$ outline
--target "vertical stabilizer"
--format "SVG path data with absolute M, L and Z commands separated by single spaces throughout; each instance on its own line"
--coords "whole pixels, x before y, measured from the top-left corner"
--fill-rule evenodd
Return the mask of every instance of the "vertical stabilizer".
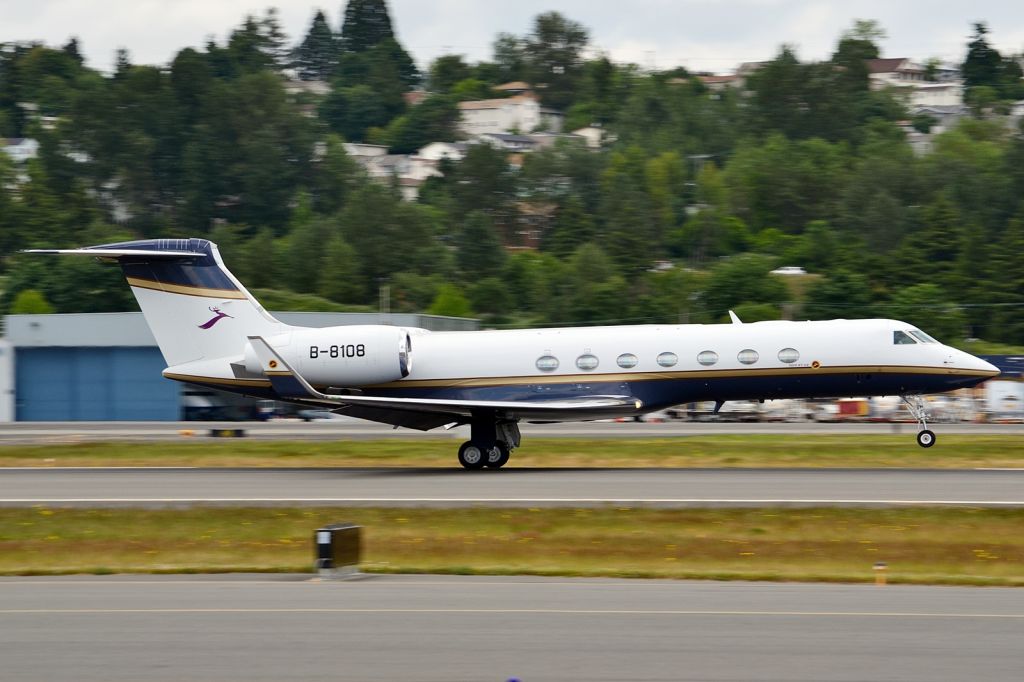
M 116 260 L 120 265 L 168 365 L 173 366 L 195 361 L 242 356 L 249 335 L 269 336 L 291 329 L 269 315 L 224 265 L 216 245 L 207 239 L 159 239 L 117 243 L 70 250 L 38 250 L 34 252 L 94 256 L 99 258 Z

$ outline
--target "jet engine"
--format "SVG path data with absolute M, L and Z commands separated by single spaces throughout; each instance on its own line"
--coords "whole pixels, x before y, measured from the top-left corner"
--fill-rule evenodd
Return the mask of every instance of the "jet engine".
M 265 340 L 293 368 L 314 385 L 338 387 L 355 387 L 396 381 L 409 375 L 411 368 L 411 336 L 408 330 L 384 325 L 361 325 L 310 329 L 299 329 L 270 337 Z M 247 343 L 244 358 L 245 367 L 248 372 L 262 374 L 260 363 L 251 344 Z

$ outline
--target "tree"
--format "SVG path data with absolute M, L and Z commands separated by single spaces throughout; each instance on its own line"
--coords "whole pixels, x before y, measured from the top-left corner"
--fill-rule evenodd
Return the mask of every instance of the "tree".
M 294 65 L 301 80 L 312 81 L 316 80 L 327 81 L 333 73 L 337 65 L 338 54 L 335 36 L 330 27 L 323 12 L 319 9 L 314 17 L 310 28 L 302 43 L 296 48 L 294 55 Z
M 810 288 L 803 306 L 803 314 L 809 319 L 817 320 L 838 319 L 853 319 L 873 316 L 875 311 L 872 307 L 873 295 L 869 281 L 865 276 L 840 268 Z
M 324 214 L 333 214 L 342 208 L 352 192 L 358 189 L 365 180 L 363 171 L 354 159 L 347 154 L 342 138 L 337 135 L 329 134 L 324 141 L 323 153 L 315 160 L 309 185 L 313 198 L 314 211 Z
M 428 88 L 431 92 L 440 93 L 449 93 L 457 83 L 472 77 L 472 72 L 469 66 L 464 60 L 462 55 L 449 54 L 440 56 L 433 61 L 429 67 Z
M 77 37 L 73 37 L 63 46 L 62 51 L 72 59 L 80 66 L 84 65 L 84 59 L 81 54 L 79 41 Z
M 973 88 L 979 86 L 989 86 L 994 87 L 998 85 L 1002 58 L 998 51 L 989 44 L 986 37 L 989 31 L 985 22 L 978 22 L 973 25 L 974 33 L 968 45 L 968 51 L 961 68 L 966 88 Z
M 427 310 L 427 314 L 456 317 L 471 317 L 472 313 L 469 302 L 460 289 L 453 284 L 445 283 L 440 286 L 436 296 Z
M 763 303 L 773 305 L 777 307 L 787 300 L 788 294 L 785 286 L 778 278 L 768 274 L 774 266 L 774 261 L 767 257 L 750 254 L 744 254 L 727 260 L 713 269 L 703 298 L 708 319 L 716 321 L 722 319 L 729 310 L 742 303 Z
M 525 42 L 524 51 L 529 63 L 529 73 L 532 83 L 544 86 L 541 95 L 543 101 L 550 106 L 565 109 L 572 101 L 576 81 L 579 77 L 582 65 L 581 55 L 589 40 L 588 30 L 581 24 L 568 19 L 557 12 L 546 12 L 535 17 L 533 31 Z
M 392 153 L 401 154 L 413 153 L 432 141 L 454 140 L 458 136 L 457 128 L 460 114 L 455 102 L 451 97 L 440 95 L 431 95 L 419 104 L 412 108 L 404 115 L 392 120 L 385 134 L 387 141 Z
M 386 39 L 394 39 L 394 33 L 385 0 L 349 0 L 345 10 L 340 35 L 340 46 L 342 51 L 355 53 L 364 52 L 377 45 Z
M 10 309 L 10 314 L 49 314 L 55 312 L 54 307 L 48 302 L 43 294 L 37 290 L 33 289 L 24 289 L 18 293 L 13 302 Z
M 944 290 L 935 283 L 923 283 L 901 288 L 895 292 L 888 307 L 888 311 L 891 317 L 911 324 L 946 343 L 954 343 L 963 339 L 965 335 L 966 321 L 960 308 L 951 302 Z
M 493 60 L 497 68 L 498 81 L 503 82 L 521 81 L 529 77 L 527 73 L 528 69 L 524 41 L 516 36 L 506 33 L 499 33 L 493 44 Z
M 338 302 L 351 303 L 361 301 L 364 295 L 361 285 L 356 252 L 344 239 L 341 235 L 334 235 L 326 245 L 320 276 L 318 291 L 319 295 Z
M 320 106 L 320 116 L 332 129 L 348 140 L 356 142 L 363 141 L 370 128 L 386 125 L 390 119 L 385 101 L 380 94 L 368 85 L 355 85 L 334 90 L 324 100 Z
M 542 248 L 561 258 L 566 257 L 581 245 L 590 242 L 596 235 L 594 222 L 592 218 L 586 211 L 582 201 L 576 193 L 572 193 L 557 211 L 551 228 L 543 235 Z
M 457 261 L 461 270 L 472 279 L 482 278 L 500 272 L 506 259 L 506 254 L 497 235 L 492 219 L 483 211 L 474 211 L 467 216 L 459 236 Z
M 290 289 L 295 292 L 312 293 L 317 291 L 325 253 L 325 246 L 336 231 L 336 225 L 327 219 L 313 213 L 310 197 L 304 193 L 299 195 L 289 226 L 286 281 Z

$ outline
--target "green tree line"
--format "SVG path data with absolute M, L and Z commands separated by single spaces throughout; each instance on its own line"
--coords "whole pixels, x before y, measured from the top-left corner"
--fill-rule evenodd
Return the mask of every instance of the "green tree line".
M 421 73 L 397 40 L 383 0 L 349 0 L 337 29 L 318 11 L 305 37 L 290 45 L 273 11 L 243 20 L 224 42 L 181 50 L 167 66 L 136 65 L 120 50 L 109 74 L 85 66 L 75 40 L 60 48 L 19 42 L 0 48 L 0 136 L 38 139 L 39 157 L 20 167 L 0 154 L 0 266 L 4 280 L 1 310 L 52 309 L 60 312 L 134 309 L 117 271 L 76 260 L 45 260 L 19 255 L 22 248 L 70 246 L 141 237 L 194 236 L 214 239 L 232 270 L 273 308 L 367 309 L 387 285 L 393 310 L 481 316 L 492 325 L 717 322 L 734 308 L 744 320 L 881 316 L 905 319 L 948 341 L 969 337 L 1024 344 L 1024 131 L 1003 114 L 1023 94 L 1018 61 L 990 47 L 987 27 L 978 23 L 963 56 L 971 115 L 933 139 L 930 152 L 915 154 L 905 133 L 909 112 L 899 94 L 871 88 L 865 60 L 878 57 L 879 27 L 863 21 L 839 37 L 830 60 L 806 63 L 787 45 L 748 76 L 744 88 L 713 90 L 684 68 L 653 72 L 590 53 L 587 27 L 554 12 L 538 15 L 528 35 L 497 35 L 491 60 L 471 64 L 460 55 L 442 55 Z M 345 151 L 344 142 L 386 143 L 396 153 L 410 153 L 428 142 L 457 140 L 458 101 L 499 96 L 493 86 L 518 80 L 530 82 L 544 104 L 565 111 L 565 128 L 599 127 L 606 143 L 596 151 L 567 139 L 516 160 L 487 144 L 471 144 L 462 162 L 441 162 L 443 176 L 427 179 L 416 202 L 402 202 L 398 186 L 371 180 Z M 811 274 L 800 278 L 768 274 L 779 265 L 804 267 Z M 328 83 L 323 96 L 293 87 L 295 81 Z M 415 88 L 426 89 L 416 104 L 406 95 Z

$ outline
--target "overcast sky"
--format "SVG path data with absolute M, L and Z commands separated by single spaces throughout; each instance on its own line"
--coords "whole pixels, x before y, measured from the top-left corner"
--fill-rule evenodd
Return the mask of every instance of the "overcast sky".
M 1016 1 L 888 0 L 833 1 L 789 0 L 519 0 L 506 3 L 476 0 L 389 0 L 392 20 L 400 40 L 422 67 L 440 54 L 459 53 L 472 60 L 489 59 L 494 38 L 500 32 L 528 34 L 534 15 L 555 9 L 589 28 L 592 48 L 609 54 L 612 60 L 661 69 L 679 66 L 728 74 L 741 62 L 770 59 L 782 43 L 794 45 L 802 61 L 827 58 L 841 33 L 858 18 L 878 20 L 889 36 L 882 42 L 883 56 L 961 61 L 973 21 L 988 22 L 991 41 L 1003 54 L 1024 52 L 1024 13 Z M 134 63 L 167 64 L 178 50 L 188 46 L 201 47 L 211 35 L 221 43 L 248 13 L 262 14 L 269 5 L 278 7 L 284 29 L 293 43 L 302 40 L 318 7 L 324 9 L 332 26 L 338 29 L 344 0 L 325 5 L 305 0 L 100 0 L 0 0 L 0 42 L 38 40 L 57 47 L 77 35 L 89 66 L 109 71 L 116 47 L 127 47 Z

